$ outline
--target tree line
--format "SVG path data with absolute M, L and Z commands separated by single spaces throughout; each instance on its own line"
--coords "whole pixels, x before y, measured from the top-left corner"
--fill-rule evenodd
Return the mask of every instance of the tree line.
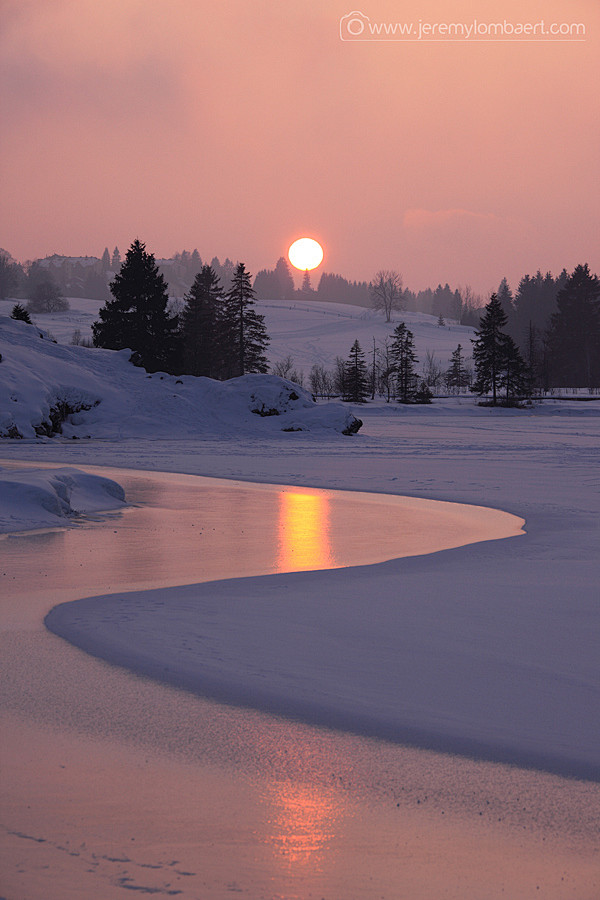
M 254 291 L 244 263 L 238 263 L 234 270 L 228 290 L 224 290 L 219 277 L 210 265 L 204 264 L 196 275 L 180 311 L 173 311 L 169 306 L 168 285 L 152 254 L 147 252 L 144 243 L 136 239 L 128 250 L 124 261 L 110 285 L 111 297 L 99 311 L 99 318 L 92 326 L 94 346 L 117 350 L 127 348 L 132 350 L 131 361 L 149 372 L 163 371 L 168 373 L 204 376 L 222 380 L 254 372 L 265 373 L 268 367 L 265 352 L 269 339 L 262 316 L 254 308 Z

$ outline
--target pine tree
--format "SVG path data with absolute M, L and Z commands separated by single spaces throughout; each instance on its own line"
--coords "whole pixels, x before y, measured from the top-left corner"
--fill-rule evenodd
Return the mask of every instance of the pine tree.
M 392 343 L 390 347 L 390 355 L 393 361 L 397 387 L 398 398 L 400 402 L 408 403 L 413 399 L 416 389 L 416 378 L 415 367 L 417 359 L 414 349 L 414 334 L 401 322 L 394 330 L 392 337 Z
M 510 319 L 514 310 L 512 292 L 506 278 L 504 277 L 501 282 L 498 289 L 497 296 L 503 311 L 507 318 L 507 324 Z
M 359 403 L 363 403 L 367 400 L 368 392 L 368 375 L 366 362 L 364 354 L 357 339 L 352 346 L 349 357 L 345 365 L 344 389 L 343 400 Z
M 480 395 L 487 394 L 491 389 L 493 405 L 496 405 L 504 354 L 504 347 L 507 336 L 502 330 L 507 325 L 507 317 L 498 298 L 497 294 L 492 294 L 489 302 L 486 306 L 484 314 L 481 318 L 479 330 L 476 330 L 477 339 L 473 340 L 473 355 L 476 377 L 472 390 Z
M 169 315 L 167 308 L 168 302 L 167 285 L 163 275 L 159 273 L 153 254 L 146 253 L 145 244 L 136 239 L 127 252 L 125 260 L 109 287 L 114 299 L 107 301 L 104 307 L 99 310 L 99 320 L 92 324 L 94 346 L 112 349 L 129 348 L 133 351 L 131 361 L 149 371 L 170 371 L 174 359 L 177 318 Z
M 504 355 L 500 384 L 504 389 L 507 406 L 511 401 L 530 394 L 531 388 L 531 382 L 530 371 L 524 361 L 516 344 L 508 335 L 503 348 Z
M 527 376 L 526 367 L 516 345 L 510 336 L 503 330 L 507 323 L 507 316 L 502 307 L 499 297 L 494 293 L 485 308 L 484 316 L 480 319 L 480 328 L 476 331 L 477 339 L 473 341 L 473 357 L 476 374 L 476 380 L 471 389 L 480 395 L 492 392 L 492 406 L 497 404 L 498 394 L 503 386 L 506 390 L 506 401 L 526 393 Z
M 110 270 L 111 266 L 111 260 L 109 252 L 107 246 L 103 253 L 101 260 L 101 268 L 103 272 Z
M 216 378 L 220 376 L 223 366 L 223 362 L 221 350 L 222 336 L 223 291 L 218 277 L 209 265 L 204 265 L 197 274 L 190 290 L 184 297 L 185 304 L 180 317 L 181 361 L 180 370 L 187 374 Z
M 274 271 L 276 279 L 278 295 L 276 299 L 291 300 L 294 298 L 295 290 L 294 280 L 291 274 L 289 265 L 287 261 L 284 257 L 280 257 L 277 262 Z
M 468 386 L 469 378 L 465 368 L 464 361 L 462 354 L 462 347 L 460 343 L 451 356 L 450 366 L 446 373 L 446 383 L 448 387 L 455 388 L 459 392 L 463 388 Z
M 313 290 L 311 285 L 310 274 L 308 269 L 304 271 L 301 289 L 302 294 L 309 295 L 313 293 Z
M 25 322 L 29 324 L 32 324 L 30 316 L 28 311 L 21 303 L 16 303 L 13 307 L 11 313 L 11 317 L 12 319 Z
M 117 246 L 115 246 L 112 256 L 111 265 L 111 269 L 116 272 L 120 269 L 121 263 L 121 256 L 119 250 Z
M 234 377 L 250 373 L 265 373 L 269 368 L 264 352 L 269 343 L 269 339 L 264 323 L 264 317 L 254 311 L 254 291 L 251 285 L 251 277 L 245 268 L 244 263 L 239 263 L 236 267 L 231 286 L 225 297 L 223 328 L 224 343 L 227 349 L 225 377 Z
M 549 337 L 550 360 L 552 384 L 556 386 L 585 387 L 591 388 L 600 386 L 600 281 L 597 275 L 592 275 L 587 264 L 577 266 L 557 296 L 557 311 L 551 318 Z

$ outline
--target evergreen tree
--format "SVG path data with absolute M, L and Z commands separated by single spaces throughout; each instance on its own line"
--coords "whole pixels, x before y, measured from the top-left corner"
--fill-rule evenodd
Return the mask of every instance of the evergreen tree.
M 301 289 L 301 293 L 305 295 L 309 295 L 313 293 L 313 290 L 311 284 L 310 273 L 308 269 L 304 271 Z
M 234 377 L 250 373 L 265 373 L 268 369 L 267 359 L 264 354 L 269 341 L 264 322 L 264 317 L 254 311 L 254 291 L 251 285 L 251 277 L 245 268 L 244 263 L 239 263 L 236 267 L 231 286 L 225 297 L 223 328 L 224 343 L 227 349 L 225 377 Z
M 390 350 L 390 355 L 393 361 L 397 387 L 397 394 L 400 402 L 408 403 L 413 399 L 416 389 L 417 377 L 415 371 L 415 366 L 417 362 L 417 358 L 414 348 L 414 334 L 401 322 L 394 330 Z
M 101 267 L 102 271 L 106 271 L 110 270 L 111 266 L 111 260 L 109 252 L 107 247 L 106 247 L 102 256 L 101 261 Z
M 275 299 L 290 300 L 294 299 L 295 289 L 294 281 L 291 274 L 288 262 L 284 257 L 280 257 L 277 262 L 274 270 L 278 293 Z
M 516 344 L 510 336 L 506 336 L 503 351 L 504 356 L 500 380 L 500 384 L 504 389 L 507 406 L 513 400 L 517 399 L 529 394 L 531 390 L 531 383 L 530 372 L 524 361 Z
M 577 266 L 557 296 L 557 312 L 552 316 L 549 337 L 551 376 L 552 384 L 556 386 L 583 387 L 600 387 L 600 282 L 597 275 L 590 274 L 589 268 L 586 264 Z
M 505 386 L 507 400 L 517 396 L 525 390 L 525 365 L 512 338 L 503 330 L 507 323 L 507 316 L 503 309 L 498 295 L 493 294 L 480 321 L 480 328 L 476 331 L 477 339 L 473 341 L 473 357 L 477 379 L 471 389 L 480 395 L 492 392 L 492 405 L 496 405 L 500 389 Z
M 16 303 L 13 307 L 11 313 L 11 318 L 15 320 L 23 321 L 29 324 L 32 324 L 31 319 L 29 313 L 25 307 L 21 303 Z
M 513 296 L 510 287 L 506 278 L 504 277 L 501 282 L 498 289 L 497 296 L 503 311 L 507 319 L 507 324 L 510 320 L 513 312 Z
M 188 374 L 218 378 L 222 372 L 223 362 L 221 351 L 223 291 L 218 277 L 209 265 L 204 265 L 198 273 L 190 290 L 184 297 L 185 304 L 180 317 L 181 359 L 180 370 Z
M 17 272 L 18 268 L 7 251 L 0 250 L 0 300 L 13 296 L 18 283 Z
M 94 346 L 112 349 L 129 348 L 133 351 L 131 361 L 149 371 L 170 371 L 174 360 L 177 318 L 169 315 L 167 287 L 164 276 L 159 273 L 153 254 L 146 253 L 145 244 L 136 239 L 127 252 L 125 260 L 110 286 L 112 297 L 99 311 L 99 320 L 92 324 Z
M 457 393 L 463 388 L 467 387 L 469 382 L 469 377 L 465 367 L 461 344 L 459 344 L 451 356 L 450 366 L 446 373 L 446 383 L 448 387 L 456 389 Z
M 111 269 L 116 272 L 120 269 L 121 263 L 121 256 L 119 250 L 117 246 L 115 246 L 112 256 L 111 265 Z
M 345 372 L 343 400 L 359 403 L 363 403 L 367 400 L 368 392 L 368 378 L 367 367 L 364 354 L 357 339 L 352 346 L 349 357 L 345 365 Z

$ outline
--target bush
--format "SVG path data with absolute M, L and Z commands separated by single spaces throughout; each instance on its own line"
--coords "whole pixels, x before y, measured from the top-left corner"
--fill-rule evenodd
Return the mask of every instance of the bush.
M 40 314 L 67 311 L 70 307 L 69 303 L 62 294 L 59 287 L 53 281 L 48 280 L 40 282 L 34 286 L 31 298 L 28 303 L 27 311 Z

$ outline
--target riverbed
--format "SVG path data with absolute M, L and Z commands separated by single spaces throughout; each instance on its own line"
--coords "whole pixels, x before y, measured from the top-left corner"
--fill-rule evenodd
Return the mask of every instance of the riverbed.
M 217 898 L 229 896 L 361 898 L 498 897 L 592 898 L 596 882 L 594 814 L 598 800 L 596 785 L 535 772 L 407 748 L 216 703 L 131 674 L 87 655 L 42 629 L 43 615 L 55 604 L 93 593 L 191 583 L 227 576 L 374 563 L 400 555 L 397 531 L 413 539 L 419 531 L 389 499 L 350 496 L 338 509 L 333 492 L 228 484 L 224 509 L 215 500 L 220 484 L 204 485 L 204 502 L 198 499 L 194 477 L 101 470 L 122 483 L 135 507 L 73 528 L 4 540 L 0 549 L 9 566 L 2 582 L 9 609 L 3 620 L 2 649 L 5 669 L 4 812 L 6 839 L 4 894 L 12 898 L 121 898 L 125 889 L 162 896 Z M 270 525 L 258 528 L 257 509 L 272 506 Z M 137 517 L 147 518 L 145 536 L 137 542 Z M 385 506 L 384 534 L 372 534 Z M 389 528 L 390 507 L 398 510 L 398 528 Z M 407 553 L 431 552 L 421 539 L 420 551 L 409 541 Z M 346 543 L 340 539 L 341 524 L 352 522 Z M 456 540 L 456 521 L 446 531 Z M 260 555 L 269 545 L 269 563 Z

